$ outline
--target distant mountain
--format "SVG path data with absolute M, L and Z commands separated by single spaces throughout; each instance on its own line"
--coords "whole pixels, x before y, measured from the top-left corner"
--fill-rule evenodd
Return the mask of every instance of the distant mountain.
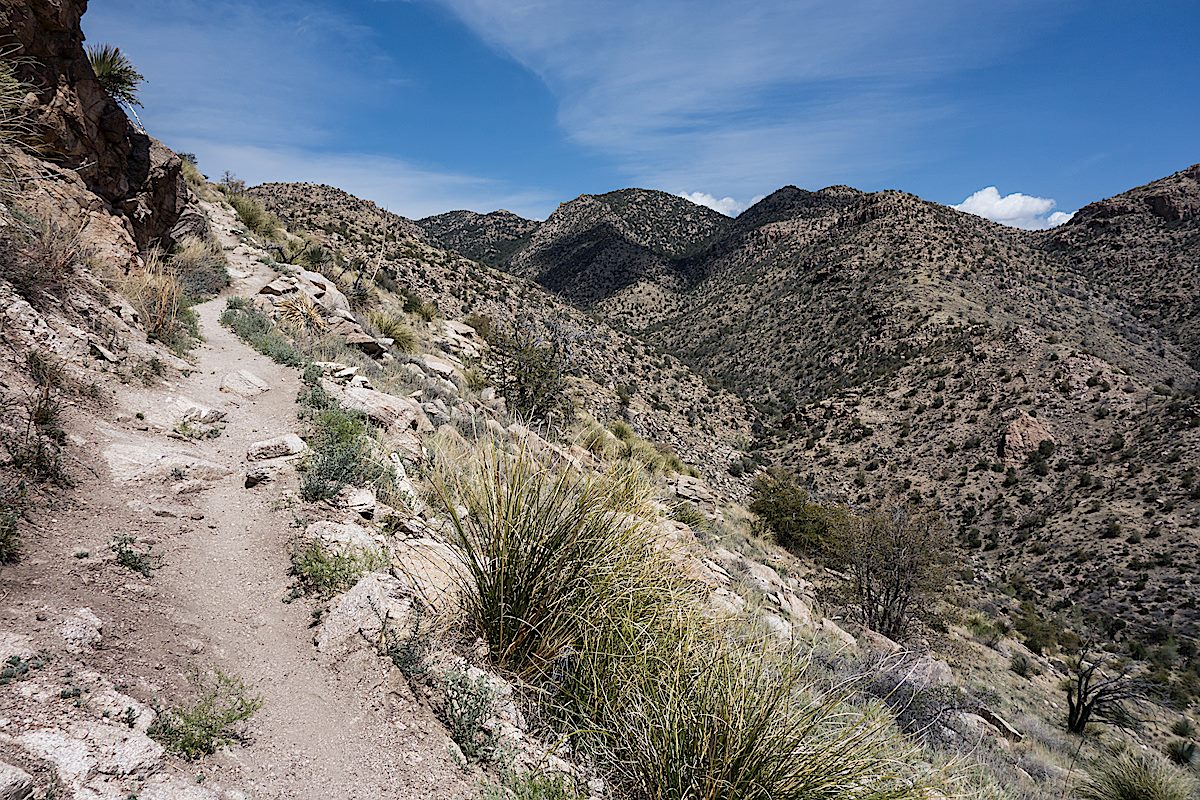
M 430 240 L 444 249 L 453 251 L 468 258 L 493 266 L 507 263 L 514 252 L 526 244 L 539 226 L 537 221 L 526 219 L 506 210 L 499 210 L 484 214 L 472 211 L 458 210 L 424 218 L 417 222 Z
M 341 242 L 358 243 L 386 238 L 395 240 L 406 239 L 425 241 L 427 235 L 420 225 L 405 217 L 386 211 L 370 201 L 359 198 L 335 187 L 322 184 L 300 183 L 267 183 L 255 188 L 254 193 L 269 202 L 271 209 L 289 225 L 301 229 L 320 231 Z

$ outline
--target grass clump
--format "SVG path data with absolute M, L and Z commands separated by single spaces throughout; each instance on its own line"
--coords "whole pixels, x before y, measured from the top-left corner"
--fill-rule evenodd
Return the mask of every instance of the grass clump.
M 200 339 L 198 319 L 190 304 L 186 291 L 174 271 L 164 263 L 161 253 L 155 249 L 146 257 L 144 269 L 140 272 L 129 276 L 122 287 L 124 293 L 138 311 L 149 339 L 161 342 L 178 355 L 184 355 Z
M 392 466 L 377 456 L 377 446 L 372 432 L 363 416 L 338 408 L 330 408 L 317 412 L 313 417 L 313 434 L 308 438 L 311 451 L 301 466 L 302 472 L 300 488 L 302 498 L 308 502 L 331 499 L 347 486 L 362 486 L 371 485 L 381 489 L 390 486 L 394 478 Z
M 702 595 L 654 545 L 653 537 L 634 515 L 613 512 L 602 480 L 547 466 L 522 453 L 510 456 L 492 451 L 454 477 L 438 476 L 436 481 L 452 523 L 450 541 L 465 565 L 460 578 L 464 607 L 495 664 L 540 683 L 548 717 L 575 734 L 578 745 L 604 767 L 621 796 L 655 797 L 664 800 L 808 800 L 821 797 L 876 800 L 925 796 L 906 752 L 881 708 L 852 708 L 840 693 L 814 683 L 805 659 L 708 617 Z
M 15 482 L 0 487 L 0 564 L 14 563 L 19 557 L 21 550 L 21 537 L 19 525 L 28 504 L 25 488 L 21 482 Z
M 228 196 L 229 201 L 241 221 L 249 231 L 265 239 L 275 239 L 282 233 L 282 223 L 276 216 L 268 211 L 259 200 L 244 193 L 235 193 Z
M 1157 757 L 1127 753 L 1097 764 L 1087 780 L 1075 790 L 1075 796 L 1081 800 L 1192 800 L 1197 785 L 1194 779 Z
M 375 310 L 368 313 L 368 321 L 382 336 L 393 339 L 395 350 L 406 353 L 412 353 L 417 350 L 418 340 L 415 332 L 403 319 L 381 310 Z
M 230 298 L 220 318 L 220 322 L 257 350 L 278 363 L 295 367 L 305 367 L 308 361 L 286 335 L 280 331 L 266 314 L 252 307 L 249 302 L 243 298 Z
M 77 266 L 87 259 L 88 253 L 83 243 L 80 230 L 63 225 L 53 220 L 44 220 L 39 223 L 14 225 L 0 232 L 0 278 L 11 283 L 18 294 L 35 307 L 42 309 L 56 305 L 60 302 L 76 273 Z
M 202 683 L 199 697 L 193 705 L 175 708 L 161 713 L 147 733 L 171 752 L 190 760 L 213 754 L 219 747 L 243 740 L 242 725 L 258 711 L 262 704 L 261 698 L 250 695 L 242 681 L 217 669 L 211 677 Z
M 0 145 L 19 147 L 26 147 L 36 130 L 25 101 L 26 97 L 35 88 L 19 78 L 17 72 L 17 48 L 9 46 L 0 50 Z M 0 176 L 1 180 L 12 176 Z
M 215 296 L 230 283 L 227 260 L 221 248 L 211 239 L 206 240 L 195 237 L 188 237 L 178 244 L 170 259 L 171 266 L 183 291 L 185 301 L 190 305 L 200 302 Z
M 293 553 L 291 572 L 301 590 L 326 600 L 350 590 L 368 572 L 386 567 L 388 560 L 381 552 L 365 550 L 348 546 L 333 550 L 320 542 L 312 542 Z

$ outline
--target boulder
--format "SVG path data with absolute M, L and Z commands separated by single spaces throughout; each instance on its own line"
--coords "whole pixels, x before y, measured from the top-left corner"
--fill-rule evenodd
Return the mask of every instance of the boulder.
M 378 573 L 366 573 L 354 587 L 336 600 L 327 613 L 314 639 L 318 651 L 327 654 L 344 653 L 357 646 L 383 647 L 385 631 L 407 632 L 412 627 L 413 603 L 402 581 L 390 575 Z
M 417 403 L 410 399 L 363 387 L 343 387 L 328 379 L 320 380 L 320 387 L 344 408 L 364 415 L 389 431 L 421 433 L 432 432 L 433 426 Z
M 59 633 L 65 642 L 68 650 L 74 653 L 80 653 L 97 646 L 101 642 L 103 626 L 101 621 L 90 608 L 78 608 L 59 626 Z
M 400 542 L 393 550 L 393 575 L 401 581 L 408 592 L 419 599 L 429 608 L 438 613 L 452 613 L 457 609 L 459 593 L 458 583 L 465 567 L 457 553 L 442 542 L 429 537 Z
M 6 763 L 0 762 L 0 800 L 32 800 L 34 788 L 32 776 L 20 769 Z
M 1025 463 L 1031 454 L 1037 452 L 1042 441 L 1056 442 L 1055 438 L 1039 419 L 1032 417 L 1022 410 L 1009 424 L 1002 435 L 999 446 L 999 454 L 1006 467 L 1017 467 Z
M 340 523 L 329 521 L 317 521 L 306 527 L 305 535 L 313 540 L 329 546 L 336 550 L 351 549 L 373 553 L 381 553 L 383 549 L 382 542 L 362 526 L 351 523 Z
M 353 332 L 345 335 L 345 342 L 347 346 L 358 350 L 369 356 L 378 358 L 383 355 L 388 351 L 388 347 L 381 341 L 363 332 Z
M 255 397 L 270 390 L 270 385 L 265 381 L 247 370 L 238 370 L 225 376 L 220 386 L 220 391 L 248 398 Z
M 296 434 L 287 434 L 282 436 L 257 442 L 251 445 L 247 452 L 247 457 L 249 461 L 266 460 L 296 455 L 306 451 L 307 447 L 303 440 Z

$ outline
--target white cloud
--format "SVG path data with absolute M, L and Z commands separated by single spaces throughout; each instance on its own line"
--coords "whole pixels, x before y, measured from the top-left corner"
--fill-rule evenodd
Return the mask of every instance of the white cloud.
M 722 0 L 613 0 L 599 4 L 566 0 L 437 0 L 451 9 L 477 35 L 542 78 L 559 102 L 559 123 L 573 140 L 612 158 L 635 184 L 665 188 L 699 184 L 719 189 L 719 195 L 750 196 L 789 182 L 812 186 L 849 182 L 874 182 L 886 169 L 928 156 L 916 134 L 932 123 L 952 119 L 953 109 L 927 91 L 932 78 L 987 61 L 1034 26 L 1048 23 L 1047 14 L 1029 15 L 1031 0 L 999 4 L 965 4 L 952 0 L 915 0 L 899 4 L 868 0 L 766 0 L 737 6 L 737 14 Z
M 703 192 L 681 192 L 677 195 L 698 205 L 702 205 L 731 217 L 735 216 L 746 208 L 743 204 L 728 196 L 722 198 L 718 198 L 711 194 Z
M 1052 211 L 1057 204 L 1054 199 L 1031 196 L 1016 192 L 1002 196 L 996 186 L 988 186 L 972 194 L 961 203 L 951 206 L 958 210 L 980 216 L 1007 226 L 1032 230 L 1045 229 L 1059 225 L 1070 219 L 1074 214 L 1060 211 Z

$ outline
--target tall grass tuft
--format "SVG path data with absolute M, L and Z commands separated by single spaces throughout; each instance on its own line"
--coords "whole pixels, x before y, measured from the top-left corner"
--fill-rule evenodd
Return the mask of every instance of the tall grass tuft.
M 131 275 L 125 280 L 122 289 L 139 313 L 148 338 L 161 342 L 174 352 L 181 355 L 187 352 L 199 339 L 198 317 L 189 307 L 186 292 L 172 270 L 164 262 L 160 251 L 152 250 L 145 259 L 145 265 L 143 271 Z
M 368 321 L 382 336 L 393 339 L 395 348 L 402 353 L 414 353 L 417 349 L 417 336 L 411 327 L 400 317 L 382 310 L 373 310 L 368 313 Z
M 1193 800 L 1197 787 L 1196 780 L 1160 758 L 1132 753 L 1125 753 L 1115 758 L 1108 759 L 1098 764 L 1086 782 L 1076 789 L 1075 796 L 1081 800 Z
M 215 241 L 202 239 L 195 237 L 187 237 L 177 245 L 171 256 L 170 263 L 184 292 L 187 303 L 197 303 L 215 296 L 230 283 L 227 260 L 223 251 Z
M 0 48 L 0 146 L 27 147 L 35 133 L 36 127 L 30 115 L 25 99 L 34 88 L 17 76 L 18 48 L 14 47 Z M 1 176 L 6 186 L 15 176 L 8 174 Z

